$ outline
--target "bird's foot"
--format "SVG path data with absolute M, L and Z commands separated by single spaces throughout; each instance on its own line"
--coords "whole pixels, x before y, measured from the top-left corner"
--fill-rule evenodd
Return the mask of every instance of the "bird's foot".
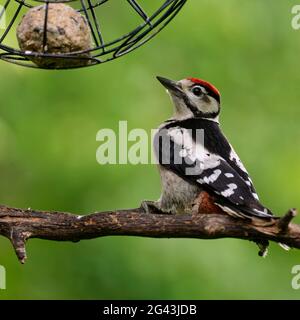
M 151 201 L 145 200 L 141 202 L 141 208 L 147 213 L 153 214 L 162 213 L 162 212 L 157 202 L 155 201 Z
M 267 241 L 263 241 L 255 242 L 257 245 L 259 249 L 258 255 L 264 258 L 267 256 L 268 252 L 269 241 L 265 240 Z

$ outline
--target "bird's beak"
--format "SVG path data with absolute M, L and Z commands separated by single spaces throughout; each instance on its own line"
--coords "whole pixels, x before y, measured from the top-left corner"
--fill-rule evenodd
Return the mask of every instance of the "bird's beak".
M 158 81 L 168 90 L 175 93 L 182 93 L 181 87 L 180 87 L 176 81 L 170 80 L 163 77 L 157 76 Z

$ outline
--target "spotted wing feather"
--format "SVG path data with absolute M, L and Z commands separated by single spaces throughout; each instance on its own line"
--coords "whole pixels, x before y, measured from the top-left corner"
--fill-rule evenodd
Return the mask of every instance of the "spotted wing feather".
M 250 178 L 235 153 L 230 159 L 226 160 L 221 156 L 212 152 L 205 148 L 204 144 L 195 143 L 190 131 L 180 127 L 173 127 L 166 130 L 160 130 L 159 135 L 155 136 L 154 144 L 159 163 L 189 182 L 201 185 L 205 189 L 217 195 L 216 203 L 225 211 L 231 214 L 239 216 L 256 216 L 265 218 L 271 216 L 271 212 L 259 202 Z M 166 145 L 161 144 L 164 139 L 169 143 Z

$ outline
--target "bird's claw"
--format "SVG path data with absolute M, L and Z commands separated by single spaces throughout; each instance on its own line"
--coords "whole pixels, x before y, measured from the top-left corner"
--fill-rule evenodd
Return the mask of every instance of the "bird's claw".
M 269 243 L 267 240 L 265 241 L 256 242 L 257 245 L 259 249 L 258 255 L 264 258 L 267 256 L 268 252 L 268 249 Z
M 160 211 L 160 210 L 156 202 L 154 201 L 149 201 L 145 200 L 141 202 L 141 207 L 145 212 L 146 213 L 152 214 L 155 213 L 159 213 Z

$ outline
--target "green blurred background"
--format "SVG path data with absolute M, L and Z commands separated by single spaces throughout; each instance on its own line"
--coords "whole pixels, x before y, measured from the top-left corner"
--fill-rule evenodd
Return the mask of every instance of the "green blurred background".
M 26 69 L 0 61 L 0 203 L 16 207 L 66 211 L 82 214 L 97 211 L 135 207 L 144 199 L 158 199 L 160 192 L 160 183 L 157 170 L 154 165 L 99 165 L 94 157 L 99 144 L 94 137 L 100 128 L 118 129 L 118 120 L 128 120 L 129 128 L 143 128 L 149 131 L 171 115 L 172 110 L 169 98 L 154 76 L 160 75 L 176 79 L 192 76 L 208 79 L 219 88 L 222 94 L 223 107 L 221 120 L 223 129 L 233 144 L 251 174 L 263 202 L 279 215 L 291 207 L 300 207 L 300 125 L 300 76 L 299 67 L 300 45 L 300 32 L 291 28 L 291 9 L 298 1 L 278 0 L 189 0 L 183 10 L 169 26 L 148 44 L 128 55 L 109 63 L 90 68 L 68 71 L 49 71 Z M 7 268 L 7 290 L 0 290 L 0 298 L 51 299 L 141 299 L 207 299 L 300 298 L 300 292 L 291 288 L 291 266 L 300 263 L 300 251 L 293 250 L 286 252 L 275 244 L 271 244 L 269 256 L 265 259 L 258 257 L 255 245 L 247 241 L 228 239 L 217 240 L 155 239 L 120 237 L 109 237 L 72 244 L 31 239 L 27 244 L 28 260 L 24 266 L 19 264 L 8 240 L 0 238 L 0 264 Z M 117 10 L 116 15 L 121 16 L 122 12 Z

